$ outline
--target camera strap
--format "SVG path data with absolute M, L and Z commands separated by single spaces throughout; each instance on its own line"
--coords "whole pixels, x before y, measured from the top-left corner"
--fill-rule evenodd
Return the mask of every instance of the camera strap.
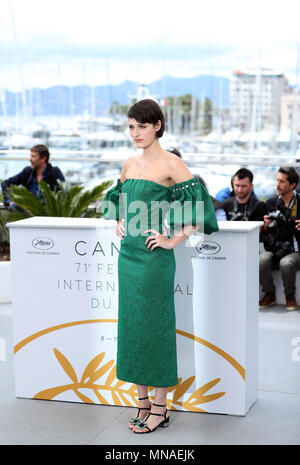
M 291 217 L 296 218 L 297 214 L 297 203 L 298 199 L 296 194 L 294 190 L 293 196 L 287 208 L 291 210 Z M 285 207 L 284 202 L 281 196 L 278 196 L 277 207 L 277 209 L 282 209 L 280 208 Z
M 238 206 L 241 205 L 245 205 L 244 209 L 243 214 L 248 220 L 249 218 L 249 217 L 254 211 L 256 207 L 257 203 L 257 199 L 251 194 L 246 204 L 238 204 L 236 197 L 234 195 L 233 202 L 233 209 L 234 213 L 237 213 L 239 210 Z
M 291 217 L 294 221 L 295 220 L 297 216 L 298 206 L 298 200 L 297 196 L 294 191 L 294 195 L 291 203 L 289 207 L 290 209 L 291 207 Z M 293 235 L 294 247 L 294 251 L 297 252 L 299 252 L 299 248 L 297 239 L 294 233 Z
M 287 208 L 290 210 L 290 219 L 296 219 L 297 215 L 298 207 L 298 198 L 294 190 L 293 196 Z M 299 251 L 298 241 L 297 240 L 295 234 L 293 234 L 293 239 L 294 251 L 297 252 Z M 281 197 L 282 196 L 279 196 L 277 205 L 279 209 L 280 207 L 285 207 L 286 210 L 286 208 L 283 201 Z

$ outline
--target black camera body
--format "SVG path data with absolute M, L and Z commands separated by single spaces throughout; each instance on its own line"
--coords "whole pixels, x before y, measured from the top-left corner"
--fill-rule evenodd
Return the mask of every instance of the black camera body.
M 268 229 L 271 230 L 276 228 L 279 226 L 279 222 L 286 223 L 286 224 L 288 223 L 288 219 L 286 217 L 280 210 L 276 210 L 275 212 L 272 212 L 268 214 L 268 218 L 272 220 L 273 221 L 269 224 Z
M 229 221 L 248 221 L 248 218 L 241 212 L 228 212 L 229 218 L 230 216 Z
M 275 212 L 270 212 L 267 217 L 272 220 L 268 227 L 268 235 L 263 239 L 264 245 L 266 250 L 273 252 L 273 260 L 278 264 L 281 259 L 285 256 L 293 252 L 294 252 L 293 235 L 293 228 L 295 227 L 295 223 L 291 216 L 287 216 L 282 213 L 278 208 Z M 283 235 L 283 230 L 287 233 Z M 285 239 L 282 238 L 285 236 Z

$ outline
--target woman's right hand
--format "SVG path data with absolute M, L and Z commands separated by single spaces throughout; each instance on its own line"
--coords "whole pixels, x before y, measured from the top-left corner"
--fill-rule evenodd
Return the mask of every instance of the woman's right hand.
M 125 227 L 124 225 L 125 221 L 124 217 L 122 220 L 117 221 L 117 226 L 115 231 L 116 235 L 120 237 L 122 241 L 124 238 Z

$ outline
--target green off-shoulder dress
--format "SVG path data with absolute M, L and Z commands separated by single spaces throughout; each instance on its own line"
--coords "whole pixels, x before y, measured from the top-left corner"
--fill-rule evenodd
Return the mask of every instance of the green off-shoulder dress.
M 126 232 L 121 244 L 118 260 L 118 281 L 119 285 L 118 306 L 117 379 L 137 384 L 158 387 L 169 387 L 178 384 L 176 346 L 176 332 L 174 298 L 174 281 L 176 265 L 173 248 L 169 250 L 161 247 L 150 250 L 145 243 L 147 237 L 154 233 L 144 231 L 151 228 L 163 234 L 162 226 L 169 226 L 168 237 L 175 233 L 177 228 L 190 224 L 199 226 L 197 213 L 199 205 L 204 206 L 202 221 L 203 232 L 209 234 L 219 230 L 212 201 L 207 191 L 196 178 L 167 187 L 149 180 L 130 178 L 123 183 L 118 179 L 116 185 L 106 192 L 101 213 L 105 219 L 125 219 Z M 176 204 L 177 208 L 171 206 Z

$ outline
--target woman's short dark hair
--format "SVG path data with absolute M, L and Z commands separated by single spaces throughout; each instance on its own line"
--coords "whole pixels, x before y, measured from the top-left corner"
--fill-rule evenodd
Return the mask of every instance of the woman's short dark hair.
M 162 111 L 160 107 L 154 100 L 150 99 L 144 99 L 139 101 L 130 107 L 127 114 L 128 118 L 134 119 L 140 123 L 149 123 L 155 125 L 161 120 L 161 127 L 156 134 L 158 138 L 162 137 L 165 129 L 165 118 Z
M 42 144 L 38 144 L 32 147 L 31 147 L 30 151 L 35 152 L 39 154 L 39 158 L 45 157 L 46 159 L 46 163 L 48 163 L 50 156 L 49 150 L 48 147 Z
M 280 167 L 278 171 L 279 172 L 286 175 L 287 177 L 287 179 L 290 184 L 294 184 L 295 183 L 297 185 L 299 181 L 299 175 L 294 167 Z

